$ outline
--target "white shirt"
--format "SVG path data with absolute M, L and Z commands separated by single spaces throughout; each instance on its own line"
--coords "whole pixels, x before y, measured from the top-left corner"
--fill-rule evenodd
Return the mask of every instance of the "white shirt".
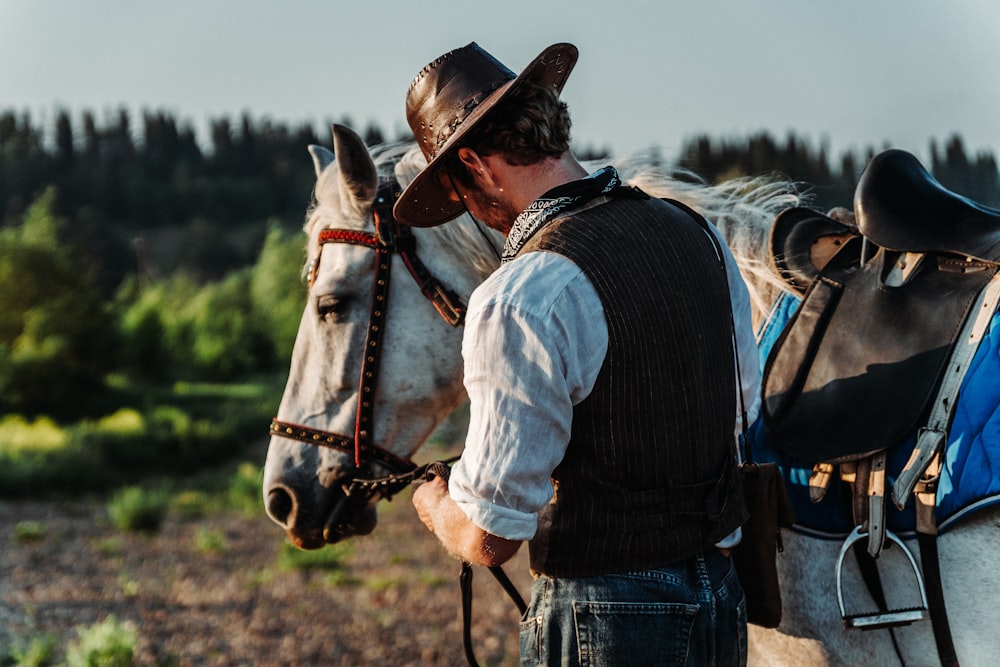
M 465 384 L 470 400 L 470 424 L 463 456 L 453 467 L 449 484 L 450 496 L 473 523 L 488 533 L 512 540 L 527 540 L 535 535 L 538 511 L 552 498 L 551 474 L 562 459 L 570 438 L 573 408 L 590 394 L 608 351 L 608 332 L 603 307 L 594 287 L 579 267 L 565 257 L 551 252 L 532 252 L 505 263 L 473 292 L 468 306 L 462 350 L 465 361 Z M 760 369 L 751 321 L 750 296 L 730 251 L 713 226 L 724 252 L 734 313 L 742 390 L 750 424 L 754 422 L 759 406 Z M 725 547 L 739 541 L 739 530 L 720 544 Z M 736 414 L 734 436 L 742 433 L 740 414 Z

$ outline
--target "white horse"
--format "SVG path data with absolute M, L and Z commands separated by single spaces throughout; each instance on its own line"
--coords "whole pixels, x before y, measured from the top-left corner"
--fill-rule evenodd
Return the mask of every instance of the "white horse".
M 388 319 L 373 325 L 373 284 L 377 254 L 370 243 L 379 177 L 390 179 L 398 192 L 421 169 L 420 151 L 406 147 L 389 148 L 373 158 L 354 131 L 334 127 L 334 151 L 310 146 L 316 169 L 315 203 L 307 215 L 308 264 L 312 269 L 309 297 L 295 344 L 289 378 L 272 431 L 262 485 L 268 514 L 300 548 L 315 548 L 375 529 L 377 499 L 394 491 L 360 485 L 362 492 L 344 496 L 358 478 L 406 477 L 407 462 L 439 423 L 465 399 L 460 351 L 461 329 L 445 322 L 407 272 L 413 256 L 389 258 L 393 273 L 387 289 Z M 778 564 L 784 602 L 784 619 L 777 630 L 749 627 L 750 665 L 939 665 L 929 622 L 888 630 L 845 629 L 838 606 L 834 574 L 841 543 L 786 530 Z M 755 298 L 758 323 L 783 285 L 768 269 L 765 250 L 771 223 L 777 211 L 799 203 L 794 191 L 787 183 L 741 180 L 715 187 L 673 179 L 637 161 L 618 165 L 623 177 L 655 196 L 676 198 L 696 208 L 723 230 Z M 944 594 L 956 651 L 962 665 L 992 665 L 1000 655 L 1000 606 L 991 597 L 1000 591 L 1000 511 L 990 509 L 979 512 L 938 539 Z M 465 303 L 474 288 L 496 268 L 503 239 L 466 215 L 444 226 L 413 230 L 417 255 L 430 274 Z M 908 567 L 894 567 L 889 553 L 882 568 L 883 585 L 890 599 L 896 589 L 911 591 Z M 873 603 L 858 577 L 846 577 L 844 595 L 849 604 L 870 607 Z M 362 378 L 368 346 L 380 350 L 375 378 Z M 366 428 L 359 426 L 359 414 L 366 414 Z M 326 229 L 348 230 L 323 236 Z

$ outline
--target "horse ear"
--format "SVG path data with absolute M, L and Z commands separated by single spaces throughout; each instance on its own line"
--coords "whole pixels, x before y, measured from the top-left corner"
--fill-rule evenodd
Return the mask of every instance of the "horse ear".
M 328 149 L 320 145 L 311 144 L 307 147 L 313 161 L 316 176 L 318 179 L 325 168 L 334 162 L 335 158 L 334 153 Z
M 366 146 L 360 136 L 348 127 L 335 124 L 333 128 L 334 152 L 338 166 L 341 191 L 349 194 L 353 204 L 358 211 L 370 205 L 375 197 L 377 186 L 377 170 Z

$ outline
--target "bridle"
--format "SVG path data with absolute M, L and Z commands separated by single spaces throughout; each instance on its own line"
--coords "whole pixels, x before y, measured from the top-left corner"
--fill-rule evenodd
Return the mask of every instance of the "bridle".
M 375 251 L 375 265 L 372 302 L 367 330 L 358 391 L 358 404 L 353 437 L 273 419 L 269 429 L 270 436 L 277 436 L 353 454 L 356 470 L 371 473 L 370 463 L 379 463 L 390 471 L 389 477 L 376 480 L 356 478 L 345 488 L 345 495 L 355 494 L 354 500 L 367 500 L 376 495 L 387 499 L 411 482 L 417 467 L 409 458 L 402 458 L 373 441 L 374 406 L 389 290 L 393 255 L 398 254 L 423 294 L 448 324 L 456 328 L 464 323 L 465 306 L 457 295 L 443 286 L 427 269 L 416 253 L 416 240 L 409 228 L 398 222 L 392 212 L 393 205 L 400 192 L 394 180 L 388 178 L 379 185 L 372 209 L 374 232 L 336 228 L 322 229 L 318 237 L 319 249 L 309 268 L 308 285 L 310 290 L 317 277 L 323 245 L 330 243 L 341 243 L 366 247 Z

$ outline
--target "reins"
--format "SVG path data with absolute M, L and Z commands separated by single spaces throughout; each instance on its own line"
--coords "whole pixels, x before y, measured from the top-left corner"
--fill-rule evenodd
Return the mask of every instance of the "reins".
M 473 591 L 472 587 L 473 573 L 472 564 L 463 560 L 459 578 L 462 600 L 463 632 L 463 646 L 468 664 L 473 667 L 478 667 L 478 663 L 475 657 L 471 637 Z M 516 606 L 521 616 L 526 612 L 527 606 L 519 592 L 501 566 L 489 566 L 488 569 Z M 440 477 L 447 482 L 450 475 L 450 468 L 442 462 L 427 465 L 423 479 L 429 480 L 436 476 Z
M 416 253 L 416 240 L 409 228 L 399 223 L 392 214 L 392 206 L 399 194 L 395 181 L 387 180 L 380 184 L 373 207 L 374 232 L 333 228 L 321 229 L 317 241 L 319 249 L 308 271 L 308 285 L 310 290 L 317 277 L 322 248 L 326 243 L 341 243 L 366 247 L 376 251 L 372 302 L 359 381 L 358 402 L 353 437 L 272 418 L 269 434 L 353 454 L 356 471 L 370 471 L 370 462 L 379 463 L 390 471 L 387 476 L 378 478 L 353 477 L 343 488 L 344 497 L 334 511 L 330 523 L 351 503 L 363 503 L 377 497 L 388 500 L 411 484 L 438 476 L 447 481 L 450 474 L 449 465 L 459 457 L 418 466 L 409 459 L 404 459 L 373 441 L 374 406 L 381 346 L 388 300 L 393 254 L 398 254 L 424 296 L 450 326 L 457 327 L 463 325 L 466 307 L 457 295 L 443 286 L 428 270 Z M 471 638 L 472 586 L 472 565 L 463 561 L 460 576 L 463 617 L 463 642 L 466 658 L 470 665 L 477 666 Z M 522 597 L 500 566 L 488 568 L 523 615 L 527 607 Z

